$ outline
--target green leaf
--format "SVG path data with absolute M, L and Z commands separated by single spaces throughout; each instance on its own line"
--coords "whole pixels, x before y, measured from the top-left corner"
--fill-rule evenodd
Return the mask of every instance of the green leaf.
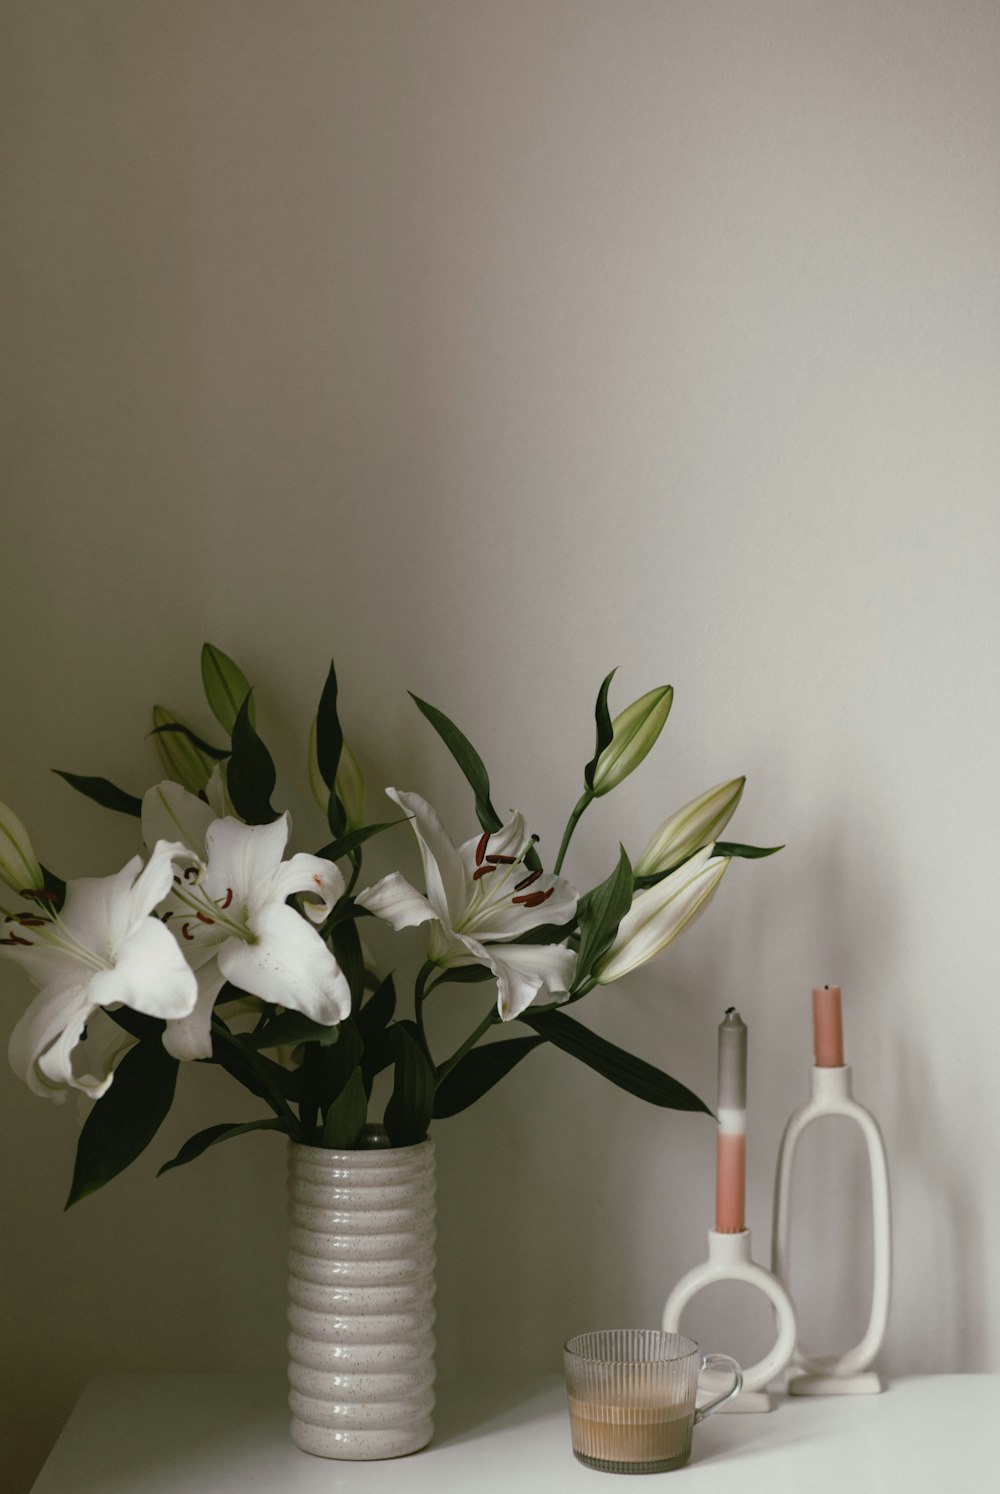
M 172 1159 L 161 1166 L 157 1176 L 195 1160 L 211 1147 L 218 1143 L 253 1131 L 266 1130 L 278 1131 L 288 1134 L 289 1128 L 287 1123 L 275 1117 L 240 1124 L 226 1123 L 212 1126 L 198 1133 L 189 1139 Z
M 316 853 L 320 857 L 334 862 L 348 855 L 372 837 L 396 825 L 406 823 L 405 818 L 389 822 L 385 822 L 368 826 L 343 834 Z
M 394 1088 L 385 1112 L 384 1122 L 392 1146 L 405 1146 L 417 1144 L 426 1138 L 434 1107 L 435 1079 L 433 1068 L 419 1040 L 415 1024 L 400 1020 L 389 1030 L 395 1053 Z
M 141 817 L 142 803 L 141 799 L 122 790 L 104 778 L 82 776 L 59 770 L 53 770 L 79 792 L 103 807 L 123 813 L 137 818 Z
M 617 1047 L 562 1013 L 553 1011 L 532 1013 L 530 1009 L 518 1018 L 546 1040 L 582 1062 L 624 1090 L 650 1103 L 666 1108 L 712 1114 L 708 1106 L 684 1085 L 637 1057 Z
M 249 695 L 239 707 L 232 730 L 232 752 L 227 771 L 227 788 L 236 812 L 247 824 L 254 825 L 270 823 L 278 817 L 270 802 L 276 781 L 276 772 L 271 756 L 252 725 L 250 713 L 251 699 Z
M 355 921 L 338 922 L 331 930 L 330 939 L 334 956 L 349 984 L 352 1001 L 352 1012 L 357 1012 L 360 1008 L 364 992 L 365 971 L 363 953 Z
M 595 755 L 584 769 L 585 784 L 588 789 L 593 790 L 594 776 L 598 762 L 606 747 L 610 744 L 613 734 L 612 723 L 607 703 L 609 688 L 618 666 L 605 677 L 600 688 L 595 707 L 596 737 Z
M 261 1075 L 265 1075 L 272 1086 L 285 1100 L 296 1101 L 299 1095 L 300 1076 L 298 1071 L 286 1069 L 263 1054 L 254 1052 L 247 1037 L 230 1033 L 216 1013 L 213 1019 L 212 1042 L 212 1058 L 201 1061 L 218 1064 L 254 1095 L 271 1103 L 271 1095 Z M 225 1000 L 224 993 L 218 1000 Z
M 577 917 L 567 923 L 561 925 L 543 924 L 525 931 L 512 940 L 504 941 L 519 945 L 550 944 L 563 942 L 573 934 L 577 924 Z M 582 907 L 583 899 L 578 907 Z
M 178 1061 L 167 1053 L 160 1040 L 141 1043 L 126 1054 L 117 1066 L 112 1085 L 95 1104 L 80 1133 L 72 1182 L 66 1208 L 99 1189 L 121 1172 L 144 1151 L 169 1111 L 175 1091 Z
M 389 973 L 377 987 L 371 996 L 358 1013 L 355 1020 L 358 1031 L 364 1043 L 379 1030 L 385 1028 L 391 1020 L 395 1010 L 396 998 L 393 976 Z
M 483 829 L 492 832 L 500 828 L 502 822 L 491 802 L 489 777 L 481 758 L 461 731 L 440 711 L 410 692 L 411 696 L 418 708 L 438 733 L 474 791 L 477 817 Z
M 335 782 L 343 744 L 343 734 L 338 715 L 337 707 L 338 685 L 334 663 L 332 659 L 319 704 L 316 721 L 317 725 L 316 746 L 319 771 L 328 789 L 333 789 Z
M 631 903 L 633 884 L 631 865 L 626 852 L 622 846 L 617 867 L 604 882 L 590 892 L 581 904 L 580 921 L 580 944 L 574 985 L 579 985 L 588 978 L 595 964 L 612 944 L 620 923 Z
M 360 1067 L 355 1067 L 341 1092 L 333 1101 L 327 1110 L 323 1131 L 323 1147 L 339 1150 L 348 1150 L 356 1146 L 366 1122 L 367 1110 L 367 1096 L 363 1082 Z
M 436 1120 L 446 1118 L 462 1112 L 491 1089 L 526 1056 L 544 1041 L 541 1037 L 528 1037 L 497 1041 L 469 1051 L 442 1080 L 436 1090 L 433 1115 Z
M 736 843 L 717 841 L 713 852 L 714 856 L 751 859 L 758 859 L 770 856 L 785 848 L 784 844 L 771 847 L 760 847 Z
M 251 694 L 251 687 L 243 673 L 233 660 L 221 650 L 206 642 L 202 648 L 201 665 L 203 685 L 208 703 L 217 720 L 227 734 L 232 734 L 240 707 Z M 256 725 L 252 703 L 249 709 L 250 725 Z
M 251 1034 L 245 1034 L 241 1040 L 255 1051 L 285 1045 L 295 1045 L 306 1042 L 314 1042 L 322 1046 L 332 1045 L 338 1041 L 340 1029 L 336 1026 L 325 1026 L 296 1011 L 287 1010 L 267 1021 L 263 1027 Z
M 476 964 L 471 965 L 447 967 L 433 982 L 434 988 L 440 985 L 455 983 L 459 984 L 468 983 L 479 983 L 496 978 L 492 971 L 487 966 Z
M 125 1031 L 140 1041 L 159 1041 L 165 1028 L 165 1021 L 136 1011 L 124 1006 L 114 1009 L 105 1009 L 107 1016 Z

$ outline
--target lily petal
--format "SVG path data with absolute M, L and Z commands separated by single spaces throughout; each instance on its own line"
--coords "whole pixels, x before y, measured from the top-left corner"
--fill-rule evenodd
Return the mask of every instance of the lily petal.
M 569 991 L 576 968 L 576 953 L 565 945 L 546 945 L 480 944 L 475 940 L 463 938 L 462 942 L 482 962 L 488 964 L 497 979 L 497 1008 L 502 1021 L 512 1020 L 537 1000 Z
M 175 1018 L 187 1015 L 193 1008 L 198 994 L 195 977 L 169 930 L 153 918 L 144 918 L 122 942 L 113 968 L 96 972 L 91 981 L 91 997 L 94 1003 L 106 1007 L 119 1003 L 139 1012 L 159 1018 Z
M 419 795 L 390 788 L 385 792 L 409 817 L 420 848 L 428 899 L 440 916 L 447 918 L 449 909 L 458 910 L 464 906 L 467 894 L 467 878 L 458 852 L 447 835 L 439 818 L 430 805 Z
M 221 946 L 218 958 L 219 969 L 234 985 L 265 1000 L 298 1011 L 325 1025 L 334 1025 L 349 1015 L 351 1003 L 349 983 L 322 939 L 294 909 L 282 903 L 271 903 L 263 907 L 248 920 L 256 940 L 253 944 L 230 938 Z
M 271 886 L 271 896 L 282 901 L 296 893 L 305 895 L 304 910 L 309 920 L 318 924 L 323 922 L 345 890 L 345 881 L 338 867 L 328 860 L 305 853 L 298 853 L 281 864 L 274 876 Z
M 438 918 L 438 913 L 429 901 L 398 873 L 393 872 L 355 897 L 356 902 L 373 914 L 385 920 L 397 931 L 422 924 Z
M 14 1071 L 34 1093 L 60 1103 L 64 1100 L 66 1089 L 86 1087 L 84 1081 L 78 1081 L 72 1071 L 71 1054 L 95 1008 L 89 997 L 89 980 L 83 979 L 48 986 L 39 993 L 15 1025 L 9 1040 L 8 1057 Z M 39 1061 L 57 1043 L 61 1044 L 45 1070 L 40 1070 Z
M 279 868 L 291 828 L 290 817 L 287 812 L 269 824 L 249 826 L 234 818 L 217 819 L 209 826 L 206 836 L 208 863 L 203 882 L 205 893 L 221 904 L 230 894 L 251 913 L 269 898 L 272 881 Z
M 197 976 L 197 998 L 193 1009 L 184 1017 L 167 1021 L 162 1041 L 166 1051 L 179 1060 L 186 1061 L 212 1058 L 211 1018 L 215 1001 L 226 980 L 215 961 L 202 967 Z

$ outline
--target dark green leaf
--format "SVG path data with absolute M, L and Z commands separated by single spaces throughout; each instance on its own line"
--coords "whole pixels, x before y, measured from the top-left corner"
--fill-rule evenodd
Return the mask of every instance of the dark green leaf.
M 595 706 L 596 744 L 594 757 L 586 766 L 584 770 L 585 785 L 589 789 L 593 789 L 595 771 L 599 760 L 606 747 L 610 744 L 613 736 L 613 728 L 607 702 L 610 684 L 617 669 L 617 665 L 605 678 L 600 688 Z
M 272 1098 L 268 1083 L 286 1100 L 296 1101 L 299 1094 L 299 1071 L 286 1069 L 261 1053 L 255 1053 L 250 1045 L 252 1040 L 227 1032 L 217 1015 L 213 1020 L 212 1042 L 213 1050 L 212 1059 L 203 1061 L 216 1063 L 252 1093 L 270 1103 Z
M 108 1016 L 122 1029 L 138 1040 L 159 1041 L 166 1025 L 163 1020 L 136 1011 L 124 1006 L 113 1009 L 105 1009 Z
M 520 945 L 549 944 L 560 943 L 566 940 L 573 933 L 578 920 L 575 918 L 569 922 L 562 925 L 542 924 L 525 931 L 510 942 Z
M 477 816 L 483 829 L 492 832 L 500 828 L 502 822 L 491 802 L 489 777 L 481 758 L 461 731 L 440 711 L 410 692 L 414 702 L 442 739 L 474 791 Z
M 388 1025 L 395 1011 L 396 999 L 393 976 L 389 974 L 382 981 L 358 1013 L 355 1020 L 358 1031 L 366 1045 L 371 1036 Z
M 59 770 L 53 770 L 79 792 L 102 806 L 137 818 L 141 817 L 142 803 L 141 799 L 122 790 L 104 778 L 82 776 Z
M 338 685 L 334 663 L 331 659 L 327 678 L 322 693 L 317 714 L 317 734 L 316 738 L 317 758 L 320 773 L 328 789 L 333 790 L 343 745 L 343 734 L 338 715 L 337 706 Z
M 758 859 L 770 856 L 785 848 L 783 844 L 771 847 L 759 847 L 737 843 L 717 841 L 713 852 L 714 856 L 753 859 Z
M 472 964 L 473 965 L 448 967 L 434 980 L 434 987 L 445 984 L 454 983 L 479 983 L 496 978 L 492 971 L 486 965 Z
M 253 1131 L 268 1130 L 288 1133 L 289 1128 L 286 1122 L 276 1117 L 239 1124 L 227 1123 L 212 1126 L 196 1134 L 185 1143 L 174 1157 L 159 1169 L 157 1176 L 161 1176 L 168 1171 L 193 1161 L 215 1144 Z
M 178 1062 L 165 1051 L 160 1040 L 141 1043 L 126 1054 L 117 1066 L 111 1087 L 95 1104 L 80 1133 L 72 1182 L 66 1208 L 99 1189 L 122 1171 L 141 1154 L 152 1139 L 170 1108 L 175 1090 Z
M 433 1115 L 435 1119 L 447 1118 L 466 1109 L 494 1086 L 529 1053 L 543 1042 L 542 1037 L 526 1037 L 494 1042 L 470 1050 L 441 1081 L 436 1090 Z
M 685 1086 L 641 1059 L 617 1047 L 562 1013 L 553 1011 L 532 1013 L 530 1009 L 518 1018 L 548 1041 L 584 1063 L 626 1091 L 650 1103 L 666 1108 L 712 1114 L 708 1106 Z
M 615 869 L 605 881 L 589 893 L 583 904 L 583 910 L 580 916 L 580 945 L 574 984 L 579 985 L 588 978 L 595 964 L 611 945 L 621 921 L 631 902 L 633 883 L 631 864 L 625 850 L 621 847 L 619 861 Z
M 433 1068 L 421 1044 L 414 1023 L 399 1021 L 390 1030 L 395 1056 L 394 1088 L 385 1112 L 384 1122 L 392 1146 L 406 1146 L 419 1143 L 426 1138 L 434 1107 L 435 1078 Z
M 218 648 L 206 643 L 202 648 L 201 662 L 202 678 L 207 701 L 217 720 L 227 734 L 232 734 L 240 707 L 251 695 L 251 687 L 244 674 L 231 658 Z M 256 724 L 252 700 L 249 709 L 250 725 Z
M 344 1087 L 327 1109 L 323 1131 L 323 1147 L 345 1151 L 354 1148 L 366 1123 L 367 1107 L 367 1096 L 363 1082 L 360 1067 L 354 1067 Z
M 315 1042 L 324 1047 L 338 1042 L 339 1030 L 338 1026 L 325 1026 L 296 1011 L 286 1010 L 266 1022 L 257 1032 L 243 1036 L 242 1041 L 249 1047 L 258 1050 L 285 1045 L 296 1045 L 306 1042 Z
M 213 746 L 196 734 L 188 727 L 178 721 L 168 721 L 154 726 L 149 735 L 160 738 L 167 734 L 176 734 L 181 736 L 185 742 L 199 753 L 215 761 L 223 761 L 231 755 L 229 749 L 222 749 Z M 162 708 L 154 707 L 154 712 L 161 712 Z
M 227 771 L 227 788 L 237 813 L 247 824 L 253 825 L 270 823 L 278 816 L 269 802 L 277 780 L 273 760 L 251 723 L 250 714 L 251 697 L 248 696 L 240 706 L 233 726 L 232 739 L 232 752 Z
M 334 956 L 348 982 L 351 994 L 352 1012 L 357 1013 L 363 999 L 365 975 L 364 960 L 359 936 L 355 921 L 340 922 L 332 928 L 330 937 Z
M 369 839 L 389 828 L 405 822 L 402 819 L 366 826 L 342 835 L 315 853 L 324 859 L 336 861 L 348 855 Z

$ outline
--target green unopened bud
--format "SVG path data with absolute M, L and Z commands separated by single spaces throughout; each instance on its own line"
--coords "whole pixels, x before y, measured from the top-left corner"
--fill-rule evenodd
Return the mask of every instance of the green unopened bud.
M 729 858 L 711 856 L 712 847 L 706 847 L 659 883 L 634 895 L 631 906 L 621 922 L 611 947 L 596 965 L 593 974 L 599 984 L 605 985 L 617 980 L 655 957 L 680 934 L 709 901 L 729 863 Z
M 348 830 L 360 829 L 365 823 L 365 790 L 364 779 L 358 762 L 346 741 L 344 740 L 335 780 L 335 790 L 345 809 Z
M 619 784 L 641 763 L 656 741 L 668 716 L 673 701 L 673 686 L 663 686 L 648 692 L 630 705 L 612 721 L 613 738 L 601 754 L 594 772 L 592 792 L 596 798 L 606 794 Z
M 361 828 L 365 823 L 365 791 L 363 775 L 357 760 L 346 741 L 343 741 L 335 779 L 335 792 L 343 805 L 349 830 Z M 311 790 L 320 809 L 326 814 L 329 798 L 329 791 L 323 779 L 319 765 L 317 743 L 317 723 L 315 718 L 310 728 L 308 773 Z
M 27 831 L 19 819 L 8 806 L 0 802 L 0 879 L 15 892 L 22 893 L 26 890 L 42 888 L 44 884 L 44 875 L 33 849 Z
M 715 841 L 732 816 L 740 800 L 746 779 L 741 776 L 710 789 L 666 819 L 652 837 L 633 868 L 637 877 L 645 877 L 671 871 L 708 843 Z
M 158 731 L 155 735 L 156 745 L 168 776 L 192 793 L 199 794 L 205 787 L 212 771 L 213 762 L 196 747 L 182 731 Z M 153 706 L 154 727 L 181 725 L 172 714 L 161 706 Z

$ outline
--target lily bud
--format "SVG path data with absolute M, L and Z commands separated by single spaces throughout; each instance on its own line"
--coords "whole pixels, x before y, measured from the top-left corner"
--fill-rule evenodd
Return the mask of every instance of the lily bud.
M 654 886 L 635 894 L 630 908 L 623 918 L 611 947 L 596 965 L 593 973 L 598 984 L 605 985 L 617 980 L 655 957 L 675 939 L 709 901 L 731 858 L 712 856 L 713 847 L 709 846 L 698 852 L 679 868 Z
M 198 794 L 205 788 L 213 767 L 212 761 L 204 754 L 180 731 L 156 732 L 155 740 L 161 759 L 170 778 L 179 783 L 191 793 Z M 174 716 L 162 706 L 153 706 L 153 717 L 154 727 L 179 724 Z
M 656 741 L 668 716 L 673 700 L 673 686 L 662 686 L 648 692 L 630 705 L 612 721 L 613 738 L 599 757 L 594 773 L 592 790 L 596 798 L 606 794 L 619 784 L 641 763 Z
M 670 871 L 687 860 L 699 849 L 717 838 L 732 816 L 740 800 L 746 778 L 741 776 L 713 788 L 691 801 L 664 821 L 652 837 L 633 868 L 636 877 L 644 877 Z
M 36 889 L 44 886 L 44 875 L 23 824 L 8 806 L 0 802 L 0 879 L 15 892 L 21 893 L 27 889 Z
M 358 761 L 345 740 L 342 745 L 341 754 L 335 779 L 335 790 L 345 809 L 348 830 L 360 829 L 365 823 L 365 789 L 364 780 Z

